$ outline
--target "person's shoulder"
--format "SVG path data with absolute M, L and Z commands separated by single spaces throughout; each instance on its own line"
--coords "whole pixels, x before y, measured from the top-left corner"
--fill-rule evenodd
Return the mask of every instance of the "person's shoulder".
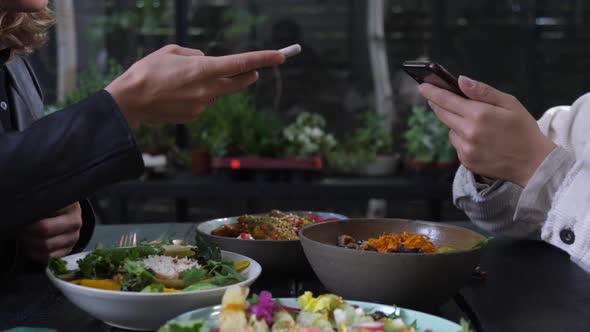
M 577 155 L 590 139 L 590 106 L 590 92 L 579 97 L 569 106 L 559 106 L 553 107 L 545 112 L 539 121 L 539 125 L 542 131 L 551 139 L 556 143 L 564 147 L 569 150 L 574 151 Z

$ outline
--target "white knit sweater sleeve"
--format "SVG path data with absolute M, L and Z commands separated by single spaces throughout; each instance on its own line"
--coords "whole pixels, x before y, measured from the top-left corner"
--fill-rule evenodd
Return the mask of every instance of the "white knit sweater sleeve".
M 472 173 L 461 166 L 456 174 L 453 185 L 453 197 L 455 205 L 464 211 L 469 218 L 478 226 L 492 232 L 518 237 L 531 236 L 540 237 L 544 240 L 568 252 L 578 264 L 590 271 L 590 146 L 585 146 L 590 137 L 590 94 L 586 94 L 578 99 L 571 107 L 560 106 L 548 110 L 538 122 L 541 130 L 559 146 L 543 162 L 524 188 L 508 182 L 496 182 L 490 186 L 476 182 Z

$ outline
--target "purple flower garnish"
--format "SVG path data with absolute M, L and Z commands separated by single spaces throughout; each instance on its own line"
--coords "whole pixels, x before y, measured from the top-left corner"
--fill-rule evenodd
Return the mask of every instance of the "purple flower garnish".
M 267 291 L 262 291 L 259 295 L 259 301 L 257 304 L 248 306 L 248 311 L 255 314 L 257 319 L 260 320 L 264 319 L 270 327 L 273 322 L 273 312 L 280 310 L 280 305 L 272 300 L 272 294 Z

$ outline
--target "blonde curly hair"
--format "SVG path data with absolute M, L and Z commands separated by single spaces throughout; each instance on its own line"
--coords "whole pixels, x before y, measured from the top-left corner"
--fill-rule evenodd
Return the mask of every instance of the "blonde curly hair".
M 0 9 L 0 46 L 10 48 L 13 53 L 25 54 L 29 54 L 35 49 L 41 46 L 46 42 L 48 29 L 52 26 L 54 22 L 52 12 L 48 7 L 42 10 L 35 12 L 18 12 L 8 11 Z

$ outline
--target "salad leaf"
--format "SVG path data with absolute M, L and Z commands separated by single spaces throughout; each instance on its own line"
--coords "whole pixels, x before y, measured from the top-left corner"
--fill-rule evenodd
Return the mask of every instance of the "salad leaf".
M 82 259 L 78 260 L 78 267 L 83 278 L 93 279 L 100 278 L 110 278 L 123 263 L 127 260 L 136 260 L 141 257 L 146 257 L 150 255 L 158 255 L 161 251 L 161 247 L 153 245 L 142 246 L 127 248 L 111 248 L 97 249 Z
M 218 246 L 214 245 L 215 244 L 210 244 L 204 240 L 202 236 L 198 232 L 196 235 L 197 259 L 198 258 L 200 262 L 205 262 L 211 260 L 217 261 L 221 261 L 221 252 Z
M 244 278 L 239 275 L 232 274 L 226 275 L 224 275 L 218 272 L 215 272 L 215 276 L 211 279 L 211 283 L 216 285 L 219 286 L 225 286 L 231 284 L 232 284 L 236 281 L 240 281 Z
M 53 257 L 49 259 L 48 266 L 54 275 L 58 275 L 65 274 L 69 272 L 67 268 L 67 262 L 64 260 L 58 257 Z
M 164 291 L 164 285 L 160 283 L 153 283 L 155 284 L 151 284 L 142 289 L 141 292 L 159 293 Z
M 452 253 L 466 251 L 472 250 L 479 249 L 483 247 L 488 244 L 488 242 L 492 240 L 494 236 L 490 236 L 485 239 L 479 242 L 478 242 L 470 248 L 466 250 L 462 249 L 455 249 L 446 247 L 440 248 L 442 249 L 438 251 L 441 253 Z
M 123 281 L 121 282 L 122 290 L 133 291 L 138 291 L 144 289 L 145 287 L 153 282 L 155 278 L 153 274 L 147 270 L 143 262 L 141 261 L 134 261 L 129 259 L 124 262 L 124 267 L 127 273 L 124 277 Z
M 258 295 L 259 294 L 254 293 L 248 300 L 248 303 L 251 305 L 255 305 L 259 303 L 260 299 Z
M 181 321 L 177 322 L 169 323 L 159 329 L 158 332 L 208 332 L 211 330 L 206 327 L 203 320 L 190 320 L 186 321 Z
M 477 249 L 481 248 L 488 244 L 488 242 L 492 240 L 493 238 L 493 236 L 490 236 L 485 239 L 475 244 L 470 250 Z
M 469 321 L 468 321 L 464 319 L 462 317 L 460 321 L 461 329 L 459 332 L 475 332 L 473 331 L 475 330 L 471 329 Z
M 241 281 L 245 279 L 241 274 L 237 272 L 233 265 L 233 262 L 218 262 L 209 260 L 203 268 L 208 271 L 208 275 L 211 276 L 210 282 L 219 286 L 224 286 L 234 282 L 235 281 Z
M 204 279 L 207 275 L 207 271 L 198 267 L 195 266 L 182 272 L 181 274 L 183 278 L 183 281 L 185 285 L 189 285 L 194 284 Z
M 182 290 L 184 292 L 198 290 L 202 290 L 215 288 L 219 287 L 219 286 L 209 282 L 198 282 L 187 287 Z

